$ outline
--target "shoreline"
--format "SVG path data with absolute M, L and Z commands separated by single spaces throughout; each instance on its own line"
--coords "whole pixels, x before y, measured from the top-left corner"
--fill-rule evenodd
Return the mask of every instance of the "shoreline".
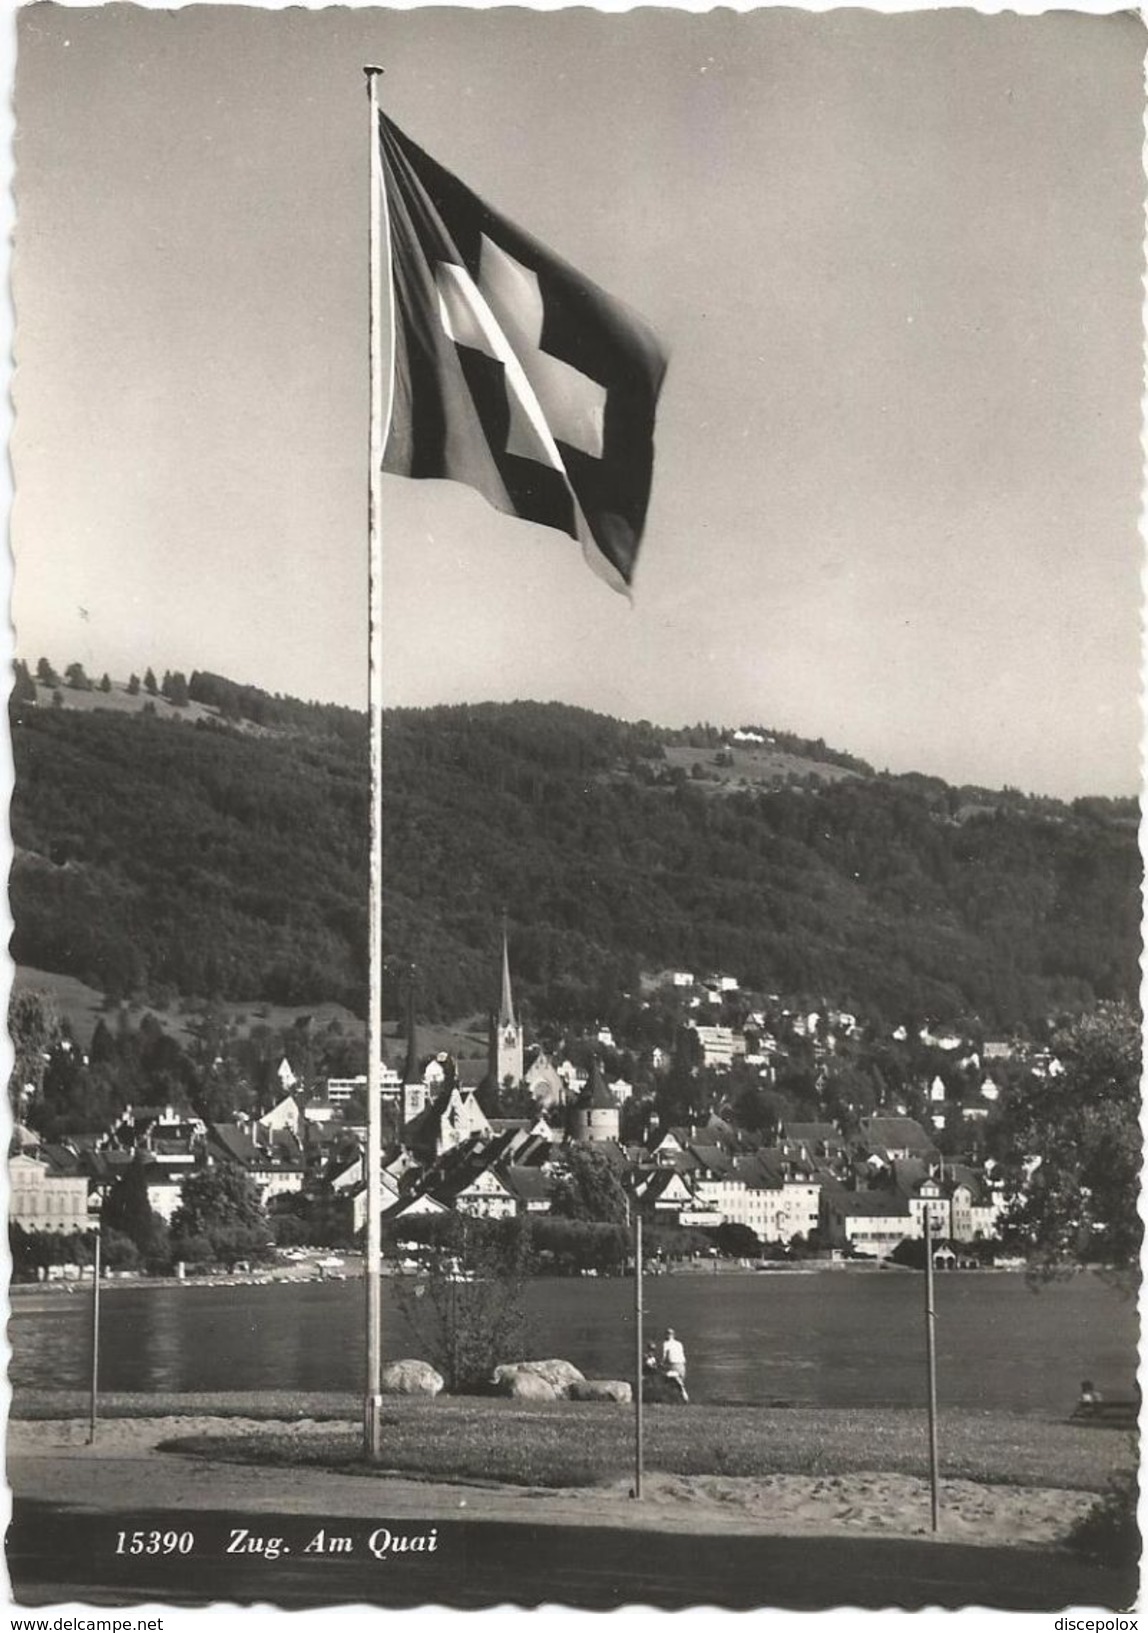
M 281 1266 L 261 1272 L 156 1277 L 135 1273 L 101 1275 L 101 1294 L 123 1289 L 214 1288 L 228 1287 L 322 1285 L 363 1280 L 361 1255 L 350 1258 L 344 1271 L 325 1275 L 300 1274 Z M 916 1269 L 886 1260 L 863 1263 L 852 1261 L 823 1261 L 794 1264 L 723 1267 L 716 1272 L 717 1279 L 781 1275 L 786 1277 L 843 1273 L 868 1276 L 879 1274 L 920 1275 Z M 9 1300 L 15 1304 L 39 1294 L 54 1297 L 91 1293 L 92 1279 L 90 1274 L 70 1278 L 9 1284 Z M 974 1276 L 1024 1275 L 1023 1263 L 938 1271 L 946 1280 Z M 678 1267 L 643 1278 L 650 1281 L 681 1277 L 715 1277 L 715 1271 L 708 1265 Z M 528 1278 L 532 1280 L 556 1280 L 578 1282 L 585 1280 L 633 1281 L 632 1275 L 598 1278 L 581 1276 Z M 414 1279 L 410 1273 L 384 1263 L 379 1274 L 389 1279 Z M 1083 1266 L 1079 1273 L 1092 1273 L 1092 1267 Z

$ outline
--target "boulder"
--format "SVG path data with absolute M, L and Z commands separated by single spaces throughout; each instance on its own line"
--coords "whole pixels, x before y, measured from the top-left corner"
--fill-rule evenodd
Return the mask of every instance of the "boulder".
M 434 1397 L 442 1391 L 444 1384 L 442 1376 L 426 1362 L 415 1359 L 404 1359 L 389 1364 L 382 1369 L 380 1383 L 381 1393 L 392 1395 L 420 1395 Z
M 569 1394 L 571 1399 L 578 1401 L 599 1401 L 629 1403 L 632 1399 L 632 1388 L 628 1381 L 598 1379 L 588 1380 L 584 1379 L 571 1384 Z
M 519 1370 L 512 1373 L 501 1388 L 501 1392 L 516 1400 L 555 1400 L 559 1398 L 559 1391 L 545 1378 L 537 1374 L 523 1370 Z
M 583 1381 L 584 1376 L 577 1367 L 567 1361 L 559 1359 L 546 1359 L 504 1364 L 495 1368 L 493 1381 L 497 1390 L 503 1393 L 507 1392 L 506 1383 L 511 1376 L 523 1373 L 531 1374 L 541 1378 L 551 1385 L 556 1395 L 560 1397 L 566 1396 L 574 1383 Z

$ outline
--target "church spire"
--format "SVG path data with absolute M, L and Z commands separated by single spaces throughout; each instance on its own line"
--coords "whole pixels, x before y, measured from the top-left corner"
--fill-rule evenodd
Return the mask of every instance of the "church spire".
M 496 1024 L 492 1017 L 490 1054 L 491 1074 L 495 1085 L 501 1087 L 509 1081 L 515 1088 L 522 1082 L 524 1073 L 524 1046 L 523 1033 L 514 1011 L 509 962 L 507 921 L 505 909 L 502 916 L 502 957 L 500 1009 Z
M 502 915 L 502 980 L 499 1019 L 500 1031 L 509 1028 L 517 1031 L 517 1024 L 514 1013 L 509 963 L 507 919 L 505 909 Z

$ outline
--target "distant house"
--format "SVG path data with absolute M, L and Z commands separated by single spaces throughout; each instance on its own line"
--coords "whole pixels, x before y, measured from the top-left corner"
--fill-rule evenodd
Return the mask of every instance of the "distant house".
M 652 1150 L 651 1155 L 655 1163 L 660 1166 L 678 1166 L 685 1155 L 685 1133 L 680 1134 L 672 1129 L 666 1131 Z
M 909 1157 L 935 1157 L 936 1147 L 926 1131 L 910 1117 L 876 1115 L 861 1119 L 859 1132 L 861 1141 L 874 1153 L 889 1161 Z
M 40 1157 L 20 1153 L 9 1159 L 9 1223 L 28 1231 L 73 1234 L 91 1229 L 88 1211 L 89 1186 L 87 1177 L 79 1171 L 77 1164 L 51 1155 L 53 1147 L 42 1147 Z
M 367 1087 L 367 1076 L 363 1075 L 347 1078 L 329 1077 L 326 1083 L 326 1099 L 332 1107 L 347 1104 L 357 1092 L 365 1092 Z M 394 1068 L 384 1065 L 381 1069 L 381 1092 L 395 1096 L 401 1095 L 402 1083 L 400 1075 Z
M 696 1208 L 695 1195 L 679 1171 L 666 1168 L 649 1172 L 639 1181 L 635 1189 L 644 1213 L 649 1217 L 678 1221 L 683 1212 L 690 1213 Z
M 441 1091 L 404 1130 L 404 1140 L 410 1150 L 430 1160 L 451 1149 L 462 1145 L 477 1135 L 490 1136 L 490 1126 L 478 1102 L 476 1090 L 455 1085 Z
M 166 1171 L 150 1163 L 145 1169 L 146 1192 L 148 1204 L 152 1211 L 169 1224 L 182 1203 L 183 1185 L 190 1174 L 180 1171 Z
M 171 1106 L 129 1105 L 124 1108 L 109 1134 L 108 1143 L 123 1148 L 147 1151 L 159 1163 L 195 1165 L 206 1139 L 207 1125 L 193 1114 L 179 1111 Z
M 921 1028 L 918 1034 L 920 1041 L 931 1047 L 939 1049 L 945 1052 L 951 1052 L 961 1047 L 962 1039 L 954 1034 L 932 1032 L 929 1027 Z
M 518 1212 L 533 1216 L 549 1214 L 551 1206 L 552 1177 L 540 1168 L 511 1163 L 503 1172 L 502 1178 L 509 1193 L 513 1198 Z
M 786 1148 L 772 1147 L 738 1155 L 721 1145 L 700 1142 L 689 1145 L 686 1157 L 694 1162 L 687 1177 L 700 1205 L 714 1211 L 718 1218 L 750 1228 L 761 1241 L 790 1242 L 796 1235 L 807 1236 L 818 1224 L 821 1181 L 809 1163 L 790 1155 Z
M 745 1037 L 728 1027 L 718 1026 L 696 1025 L 694 1029 L 702 1049 L 704 1067 L 720 1070 L 728 1070 L 736 1056 L 744 1056 L 746 1050 Z
M 424 1190 L 417 1190 L 411 1194 L 399 1197 L 394 1203 L 384 1209 L 380 1218 L 387 1222 L 403 1218 L 443 1214 L 450 1211 L 448 1205 Z
M 267 1111 L 257 1119 L 259 1126 L 268 1131 L 287 1129 L 298 1138 L 303 1115 L 299 1102 L 293 1094 L 288 1093 Z
M 952 1227 L 949 1188 L 936 1177 L 930 1176 L 918 1182 L 911 1190 L 906 1200 L 913 1223 L 913 1229 L 905 1234 L 922 1238 L 925 1234 L 925 1219 L 928 1215 L 934 1239 L 952 1236 Z
M 274 1196 L 299 1192 L 303 1187 L 306 1166 L 303 1148 L 297 1135 L 288 1128 L 263 1129 L 258 1123 L 248 1126 L 232 1123 L 216 1123 L 211 1126 L 209 1150 L 216 1160 L 232 1161 L 240 1166 L 260 1192 L 264 1205 Z
M 541 1053 L 532 1063 L 525 1073 L 525 1084 L 538 1106 L 546 1110 L 563 1105 L 569 1097 L 567 1083 L 547 1055 Z
M 784 1153 L 791 1157 L 807 1160 L 817 1159 L 830 1164 L 838 1164 L 844 1162 L 846 1155 L 846 1142 L 840 1132 L 833 1124 L 826 1122 L 787 1122 L 781 1125 L 779 1133 L 779 1144 Z
M 905 1199 L 891 1192 L 876 1190 L 856 1191 L 836 1190 L 823 1195 L 822 1220 L 828 1241 L 833 1245 L 847 1248 L 876 1257 L 887 1257 L 904 1238 L 919 1234 Z
M 472 1176 L 452 1197 L 453 1205 L 458 1213 L 486 1219 L 499 1219 L 511 1217 L 518 1211 L 516 1197 L 504 1179 L 492 1168 L 483 1168 Z
M 997 1235 L 1005 1212 L 1004 1194 L 993 1188 L 985 1176 L 962 1164 L 953 1164 L 946 1167 L 951 1207 L 951 1225 L 949 1233 L 953 1241 L 964 1242 L 993 1239 Z

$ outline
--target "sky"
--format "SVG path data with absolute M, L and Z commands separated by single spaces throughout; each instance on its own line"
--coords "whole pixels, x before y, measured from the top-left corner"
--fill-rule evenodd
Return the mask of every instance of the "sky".
M 652 498 L 632 604 L 603 586 L 565 536 L 497 513 L 461 485 L 384 479 L 385 699 L 394 706 L 537 697 L 665 724 L 764 725 L 822 738 L 883 768 L 1060 795 L 1133 793 L 1139 786 L 1142 27 L 1133 16 L 761 11 L 293 10 L 35 6 L 18 14 L 15 83 L 14 617 L 18 655 L 109 672 L 206 668 L 277 692 L 360 705 L 366 703 L 367 273 L 368 128 L 362 64 L 384 64 L 383 106 L 410 136 L 490 202 L 647 318 L 671 354 L 658 417 Z

